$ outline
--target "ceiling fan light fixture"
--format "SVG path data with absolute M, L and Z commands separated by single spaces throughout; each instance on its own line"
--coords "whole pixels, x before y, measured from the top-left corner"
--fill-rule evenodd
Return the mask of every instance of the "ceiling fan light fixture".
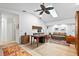
M 40 19 L 42 16 L 43 15 L 39 15 Z
M 50 14 L 54 17 L 58 17 L 58 16 L 56 12 L 54 8 L 53 10 L 49 10 Z

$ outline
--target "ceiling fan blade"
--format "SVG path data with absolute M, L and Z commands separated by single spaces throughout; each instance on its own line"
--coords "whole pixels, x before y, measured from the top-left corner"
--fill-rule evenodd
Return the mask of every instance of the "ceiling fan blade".
M 42 9 L 43 11 L 45 8 L 45 6 L 44 5 L 40 5 L 40 6 Z
M 41 11 L 39 15 L 43 14 L 43 10 L 42 13 Z
M 46 14 L 50 14 L 50 12 L 49 11 L 45 11 Z
M 37 9 L 39 10 L 35 10 L 35 12 L 41 11 L 41 9 Z
M 46 8 L 46 10 L 51 10 L 55 8 L 53 7 L 50 7 Z

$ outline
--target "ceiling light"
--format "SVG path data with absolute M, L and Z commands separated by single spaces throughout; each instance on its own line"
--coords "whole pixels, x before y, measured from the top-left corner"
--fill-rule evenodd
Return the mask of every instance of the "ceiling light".
M 58 17 L 58 16 L 56 12 L 54 8 L 53 10 L 49 10 L 50 14 L 54 17 Z
M 40 19 L 42 16 L 43 15 L 39 15 Z
M 56 12 L 55 7 L 53 10 L 49 10 L 50 14 L 54 17 L 58 17 L 57 13 Z M 51 5 L 47 6 L 50 7 L 54 7 Z

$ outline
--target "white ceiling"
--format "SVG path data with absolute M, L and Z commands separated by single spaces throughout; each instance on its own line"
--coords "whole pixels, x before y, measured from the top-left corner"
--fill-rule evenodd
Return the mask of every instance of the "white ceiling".
M 65 19 L 74 18 L 75 16 L 75 11 L 78 10 L 79 6 L 74 3 L 46 3 L 45 6 L 52 5 L 53 5 L 58 15 L 59 16 L 55 18 L 50 15 L 48 15 L 44 13 L 43 12 L 42 19 L 45 23 L 56 21 Z M 38 17 L 39 17 L 38 13 L 39 15 L 39 12 L 34 12 L 34 10 L 39 9 L 40 9 L 40 3 L 0 3 L 0 8 L 10 9 L 11 10 L 19 12 L 22 12 L 22 10 L 26 10 L 28 12 L 33 14 Z

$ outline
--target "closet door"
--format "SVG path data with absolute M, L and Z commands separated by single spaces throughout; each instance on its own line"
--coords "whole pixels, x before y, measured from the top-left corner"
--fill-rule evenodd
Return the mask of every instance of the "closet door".
M 17 25 L 19 24 L 18 19 L 19 21 L 19 16 L 15 14 L 6 13 L 2 13 L 0 19 L 0 44 L 5 44 L 2 42 L 7 42 L 14 41 L 19 42 L 19 29 L 17 28 L 18 26 Z
M 16 41 L 16 35 L 15 31 L 16 29 L 15 28 L 14 19 L 12 18 L 8 18 L 7 21 L 7 40 L 10 41 Z

